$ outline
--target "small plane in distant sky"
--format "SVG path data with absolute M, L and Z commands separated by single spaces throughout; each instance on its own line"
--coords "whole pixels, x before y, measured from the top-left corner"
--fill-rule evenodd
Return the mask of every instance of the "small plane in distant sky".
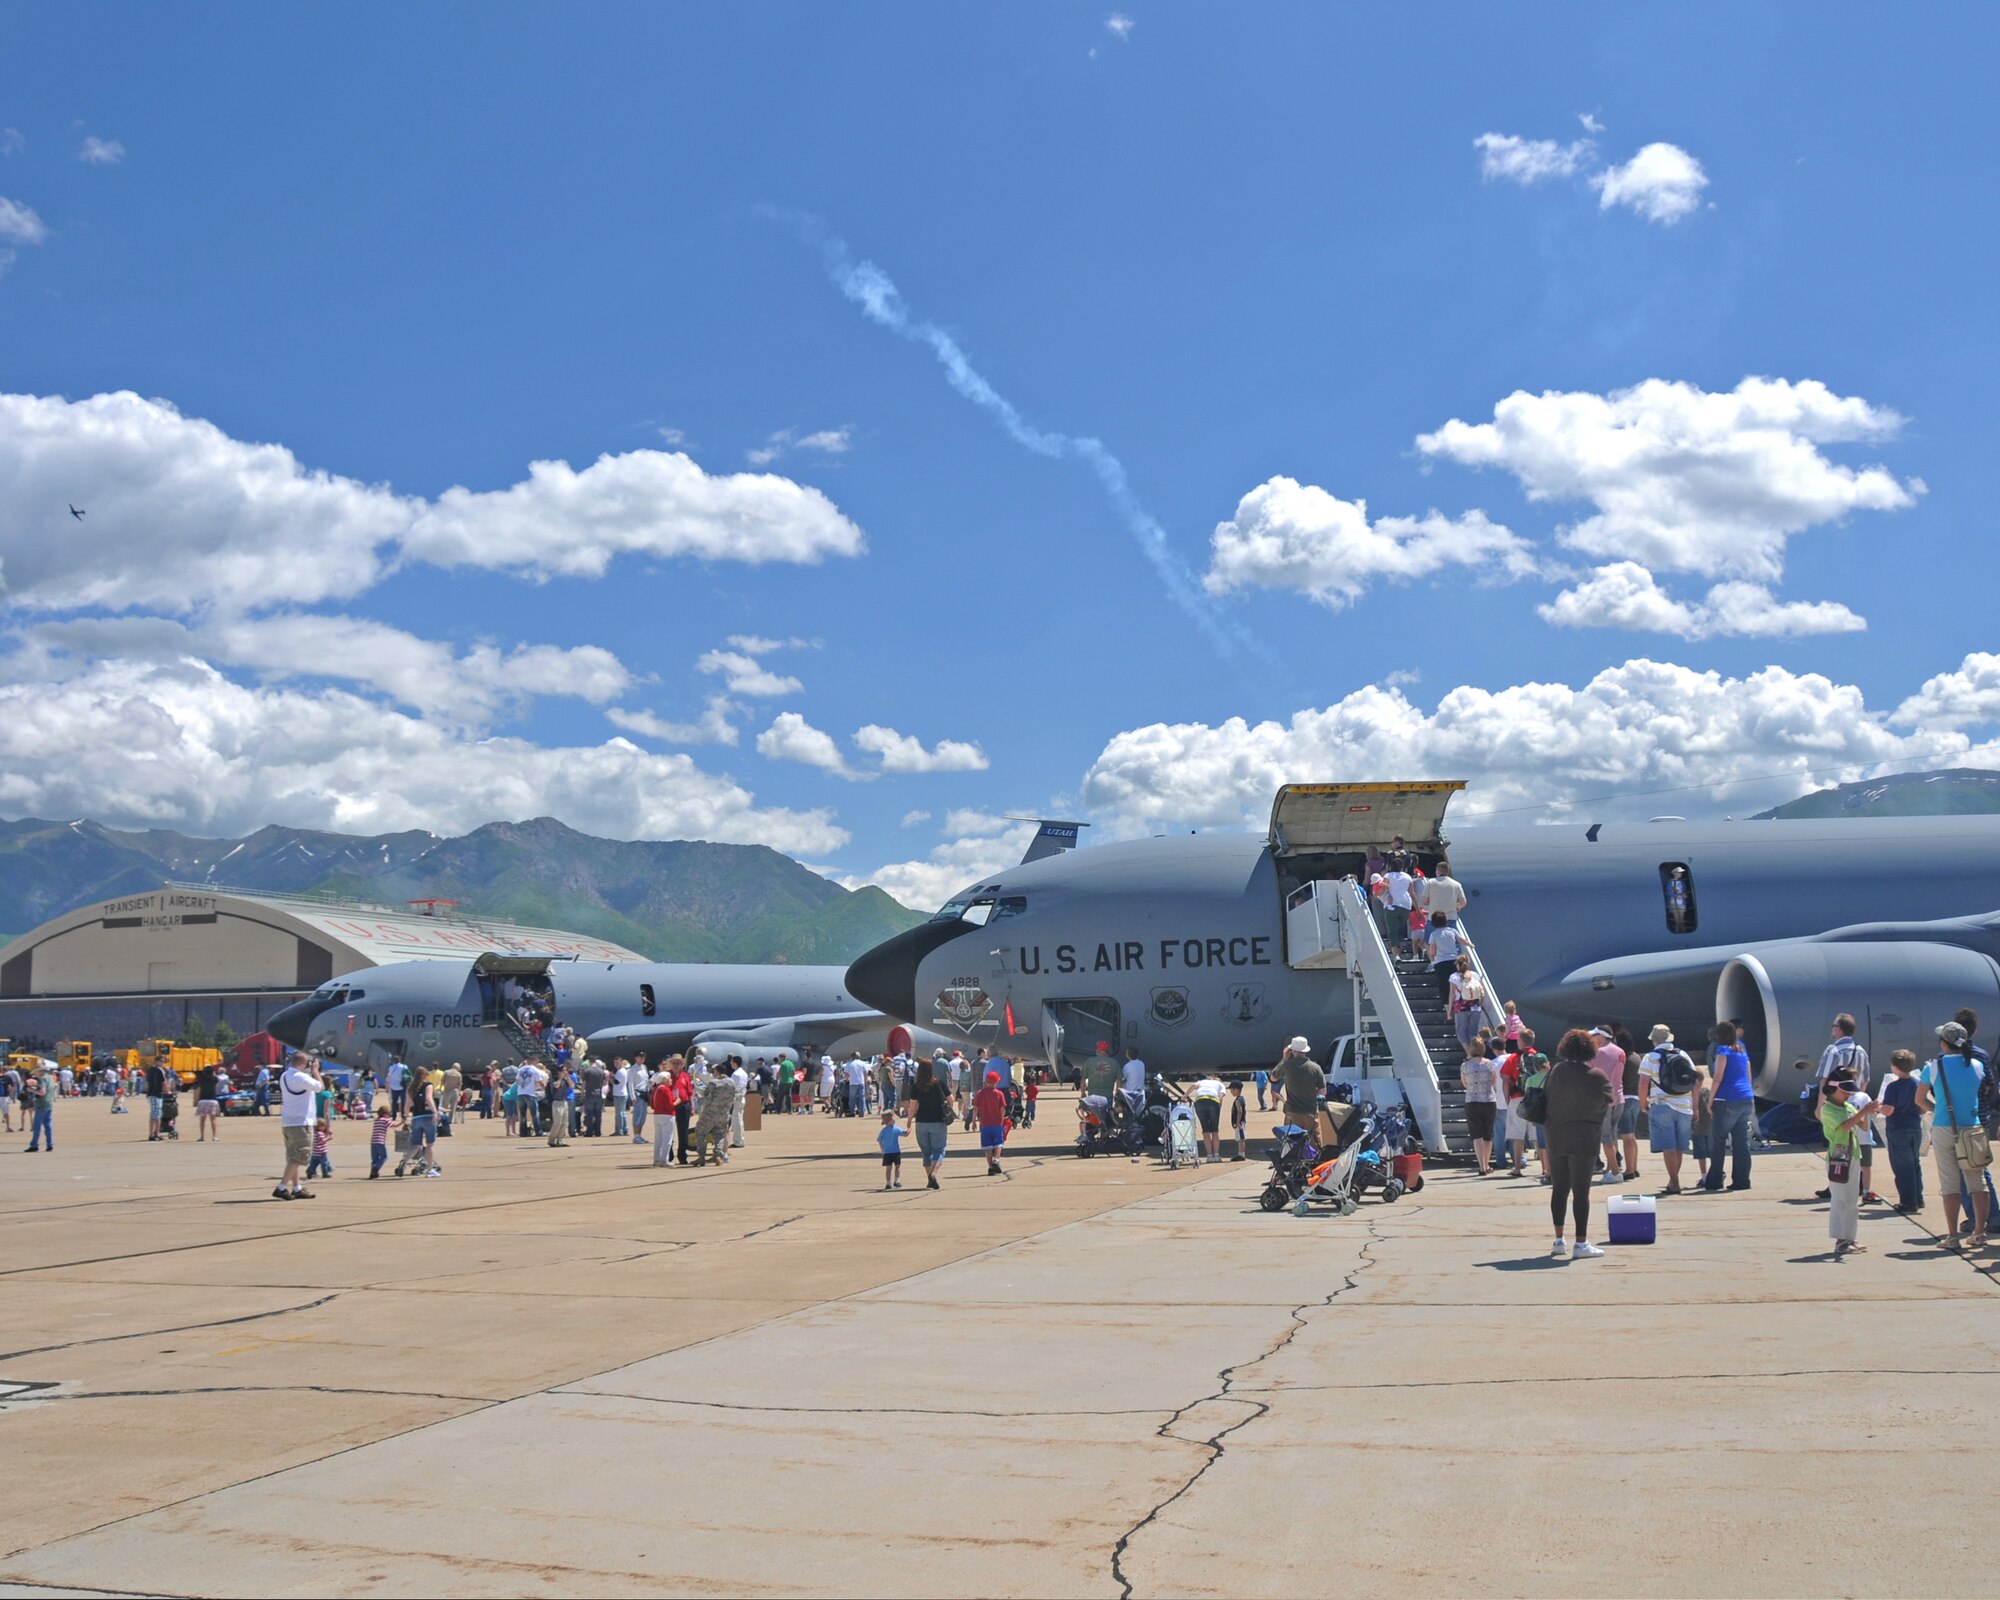
M 73 518 L 78 520 L 82 520 L 86 514 L 85 510 L 78 508 L 72 504 L 69 504 L 68 509 Z

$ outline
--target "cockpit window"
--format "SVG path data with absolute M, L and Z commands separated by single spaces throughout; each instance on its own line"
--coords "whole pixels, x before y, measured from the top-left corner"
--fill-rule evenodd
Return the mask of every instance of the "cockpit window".
M 345 993 L 343 997 L 345 1003 L 352 1003 L 365 998 L 366 991 L 362 989 L 354 989 Z
M 992 920 L 1020 914 L 1026 910 L 1026 898 L 1020 896 L 998 897 L 989 890 L 975 895 L 950 901 L 935 914 L 932 921 L 963 921 L 972 926 L 981 926 Z
M 1025 896 L 1008 896 L 997 899 L 991 920 L 996 921 L 1007 917 L 1023 914 L 1027 908 L 1027 901 Z
M 963 919 L 970 902 L 966 900 L 955 900 L 947 903 L 933 916 L 932 921 L 953 921 Z

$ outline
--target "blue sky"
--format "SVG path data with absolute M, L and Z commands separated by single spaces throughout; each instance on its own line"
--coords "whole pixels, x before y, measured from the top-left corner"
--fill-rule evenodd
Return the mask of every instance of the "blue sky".
M 596 833 L 760 840 L 922 904 L 1019 849 L 1007 810 L 1073 812 L 1109 834 L 1254 821 L 1284 778 L 1467 776 L 1467 809 L 1515 816 L 1745 810 L 1840 777 L 1991 759 L 2000 675 L 1977 621 L 1992 569 L 1995 182 L 1990 22 L 1977 8 L 1437 8 L 1418 22 L 1316 6 L 1203 9 L 1125 7 L 15 8 L 0 18 L 0 392 L 0 811 L 235 832 L 264 822 L 443 831 L 545 810 Z M 947 380 L 944 341 L 1033 429 L 1037 451 Z M 828 265 L 894 285 L 906 338 Z M 1099 469 L 1115 458 L 1132 499 L 1108 496 Z

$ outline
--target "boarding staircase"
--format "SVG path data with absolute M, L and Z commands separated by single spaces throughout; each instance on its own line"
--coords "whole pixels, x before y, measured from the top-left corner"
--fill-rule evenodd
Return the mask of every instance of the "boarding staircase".
M 499 1012 L 496 1026 L 518 1059 L 534 1061 L 543 1065 L 550 1065 L 553 1059 L 540 1039 L 521 1024 L 518 1018 L 504 1011 Z
M 1437 980 L 1423 960 L 1398 960 L 1384 941 L 1364 891 L 1353 878 L 1313 881 L 1294 891 L 1287 901 L 1288 961 L 1293 967 L 1317 970 L 1345 968 L 1353 985 L 1357 1067 L 1365 1093 L 1372 1081 L 1394 1079 L 1408 1103 L 1426 1148 L 1434 1154 L 1461 1155 L 1470 1151 L 1459 1066 L 1463 1056 Z M 1499 1025 L 1498 1004 L 1481 968 L 1489 1022 Z

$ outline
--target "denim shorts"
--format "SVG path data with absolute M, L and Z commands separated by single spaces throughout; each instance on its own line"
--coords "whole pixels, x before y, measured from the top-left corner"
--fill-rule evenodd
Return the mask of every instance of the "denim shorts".
M 1618 1133 L 1622 1136 L 1637 1136 L 1640 1106 L 1636 1096 L 1626 1096 L 1618 1107 L 1617 1120 Z
M 410 1117 L 410 1142 L 413 1147 L 433 1142 L 436 1134 L 436 1117 L 430 1114 L 417 1114 Z
M 920 1122 L 915 1124 L 915 1132 L 921 1158 L 925 1165 L 942 1161 L 946 1153 L 948 1134 L 948 1125 L 944 1123 L 930 1123 Z
M 1685 1152 L 1690 1149 L 1692 1141 L 1692 1113 L 1677 1110 L 1656 1099 L 1648 1109 L 1649 1147 L 1653 1153 Z

